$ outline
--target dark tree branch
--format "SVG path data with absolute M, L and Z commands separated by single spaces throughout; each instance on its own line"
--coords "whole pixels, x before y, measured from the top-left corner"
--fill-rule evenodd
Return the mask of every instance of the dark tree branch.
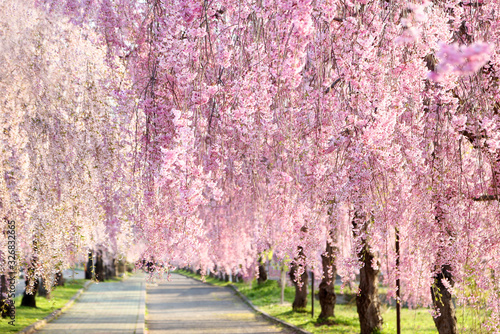
M 499 200 L 499 196 L 497 195 L 480 195 L 482 196 L 472 198 L 475 201 L 490 201 Z

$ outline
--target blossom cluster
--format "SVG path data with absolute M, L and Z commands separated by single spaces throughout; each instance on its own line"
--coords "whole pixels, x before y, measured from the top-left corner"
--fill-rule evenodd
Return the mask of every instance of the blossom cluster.
M 112 176 L 105 167 L 98 170 L 103 176 L 97 188 L 102 195 L 100 208 L 106 212 L 106 237 L 115 238 L 128 228 L 127 236 L 143 246 L 141 255 L 169 263 L 194 263 L 203 270 L 209 268 L 252 275 L 258 257 L 268 253 L 281 262 L 297 258 L 299 246 L 307 264 L 319 273 L 320 259 L 327 242 L 337 244 L 336 266 L 345 283 L 352 282 L 361 267 L 359 252 L 367 247 L 376 257 L 371 265 L 381 271 L 390 296 L 394 295 L 396 278 L 402 282 L 401 298 L 411 306 L 432 305 L 430 291 L 436 272 L 445 265 L 452 268 L 454 284 L 447 285 L 459 302 L 492 311 L 488 326 L 498 326 L 500 299 L 480 292 L 497 290 L 500 268 L 498 186 L 500 182 L 499 120 L 500 96 L 498 81 L 500 24 L 494 13 L 500 12 L 499 1 L 366 1 L 286 0 L 250 1 L 221 0 L 215 1 L 37 0 L 38 8 L 78 29 L 94 29 L 92 41 L 98 52 L 106 54 L 101 65 L 122 75 L 100 80 L 100 89 L 114 91 L 108 121 L 96 122 L 98 139 L 88 147 L 83 140 L 74 141 L 97 152 L 107 149 L 118 154 L 106 161 L 117 166 Z M 396 228 L 399 232 L 400 254 L 395 251 Z M 113 143 L 123 143 L 128 149 L 109 149 Z M 133 215 L 124 214 L 125 205 L 134 205 Z M 35 51 L 32 62 L 36 65 L 39 56 Z M 125 188 L 113 188 L 116 181 Z M 14 197 L 13 186 L 6 193 Z M 127 172 L 132 165 L 132 178 Z

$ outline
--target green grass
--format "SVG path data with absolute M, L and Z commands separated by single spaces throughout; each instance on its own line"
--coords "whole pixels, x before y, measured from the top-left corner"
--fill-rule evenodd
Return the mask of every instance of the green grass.
M 360 329 L 358 316 L 356 308 L 355 296 L 350 289 L 344 289 L 344 294 L 340 294 L 340 286 L 335 286 L 338 301 L 343 298 L 348 304 L 336 304 L 335 309 L 335 318 L 322 325 L 318 324 L 317 318 L 321 310 L 319 300 L 314 300 L 315 318 L 311 317 L 310 295 L 308 299 L 309 306 L 302 312 L 293 312 L 291 306 L 295 293 L 294 287 L 285 287 L 285 303 L 280 305 L 281 292 L 279 284 L 275 281 L 270 280 L 259 286 L 255 280 L 251 283 L 233 283 L 221 281 L 215 278 L 205 277 L 205 281 L 211 284 L 219 286 L 235 285 L 241 293 L 251 300 L 253 304 L 266 313 L 316 334 L 359 333 Z M 428 309 L 422 308 L 414 309 L 402 308 L 401 315 L 402 333 L 409 334 L 417 333 L 430 334 L 438 334 Z M 456 313 L 460 333 L 486 333 L 480 324 L 486 319 L 484 311 L 474 311 L 468 308 L 457 308 Z M 383 304 L 381 310 L 384 323 L 381 334 L 389 334 L 396 333 L 396 309 Z M 181 274 L 201 280 L 201 276 L 182 270 L 177 270 Z
M 234 283 L 222 281 L 218 279 L 207 276 L 205 276 L 203 280 L 205 282 L 213 285 L 220 286 L 226 286 L 231 284 L 236 285 L 240 284 L 238 283 Z M 192 273 L 181 269 L 177 269 L 175 272 L 182 274 L 182 275 L 194 278 L 198 280 L 202 280 L 202 276 L 195 273 Z
M 22 294 L 21 294 L 15 298 L 16 312 L 15 325 L 13 326 L 8 324 L 11 318 L 3 319 L 0 318 L 0 333 L 15 333 L 39 320 L 44 318 L 54 311 L 62 307 L 75 295 L 78 290 L 82 288 L 86 281 L 83 279 L 79 279 L 66 282 L 64 287 L 55 287 L 52 291 L 50 300 L 44 297 L 36 297 L 37 308 L 21 307 Z
M 123 280 L 131 275 L 130 273 L 125 272 L 124 274 L 120 276 L 116 276 L 110 279 L 107 279 L 103 282 L 119 282 L 123 281 Z

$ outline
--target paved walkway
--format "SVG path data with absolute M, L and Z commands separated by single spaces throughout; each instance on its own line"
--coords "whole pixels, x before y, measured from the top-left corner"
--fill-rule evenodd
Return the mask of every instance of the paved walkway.
M 144 318 L 145 276 L 143 273 L 134 275 L 121 282 L 115 282 L 93 283 L 80 297 L 75 304 L 58 318 L 45 326 L 42 330 L 36 333 L 51 334 L 60 334 L 64 333 L 81 334 L 108 334 L 115 333 L 126 334 L 143 333 Z
M 172 272 L 171 281 L 166 281 L 155 284 L 147 284 L 147 291 L 146 304 L 148 312 L 146 319 L 146 325 L 150 334 L 171 333 L 185 334 L 204 333 L 289 333 L 271 324 L 253 312 L 232 292 L 227 288 L 211 286 Z

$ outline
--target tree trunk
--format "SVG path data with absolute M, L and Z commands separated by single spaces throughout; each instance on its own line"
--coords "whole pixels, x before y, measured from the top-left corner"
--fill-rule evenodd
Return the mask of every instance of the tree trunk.
M 125 266 L 125 262 L 123 260 L 119 260 L 117 263 L 117 274 L 120 275 L 124 274 L 126 270 Z
M 105 270 L 102 257 L 102 253 L 103 252 L 99 251 L 96 256 L 95 273 L 95 277 L 97 281 L 104 281 L 105 277 Z
M 38 290 L 39 284 L 39 282 L 37 278 L 33 277 L 33 271 L 35 270 L 28 270 L 25 281 L 25 288 L 22 299 L 21 306 L 24 306 L 36 308 L 36 295 Z M 34 285 L 33 286 L 32 293 L 28 294 L 26 289 L 30 284 L 33 280 Z
M 2 318 L 6 318 L 9 317 L 12 310 L 12 300 L 8 298 L 7 299 L 9 292 L 9 286 L 8 281 L 6 277 L 6 275 L 1 275 L 0 278 L 0 310 Z
M 258 280 L 257 280 L 259 285 L 262 284 L 267 281 L 267 272 L 261 258 L 259 260 L 259 264 L 258 268 L 259 274 Z
M 54 286 L 64 286 L 65 282 L 62 271 L 58 271 L 55 275 L 55 279 Z
M 281 293 L 281 298 L 280 303 L 283 304 L 284 304 L 285 296 L 286 278 L 285 266 L 283 263 L 281 266 L 281 275 L 280 279 Z
M 114 259 L 112 259 L 109 263 L 105 265 L 105 279 L 108 280 L 113 278 L 116 276 L 116 272 L 114 264 Z
M 334 317 L 334 310 L 336 302 L 336 298 L 334 286 L 335 286 L 336 273 L 335 258 L 335 253 L 334 249 L 327 240 L 326 251 L 322 256 L 323 277 L 321 282 L 319 286 L 319 290 L 318 294 L 319 300 L 321 307 L 321 312 L 318 319 L 326 319 L 330 317 Z
M 356 211 L 353 223 L 353 233 L 355 237 L 361 235 L 361 250 L 358 255 L 363 264 L 360 270 L 360 278 L 359 291 L 356 297 L 357 310 L 359 317 L 361 330 L 361 334 L 370 334 L 382 330 L 383 320 L 380 311 L 380 304 L 378 292 L 378 278 L 379 270 L 375 270 L 372 266 L 374 256 L 370 251 L 366 235 L 367 234 L 368 222 L 365 215 L 361 211 Z
M 50 299 L 50 295 L 47 289 L 46 288 L 46 282 L 42 277 L 39 281 L 38 288 L 38 295 L 41 297 L 45 297 L 48 299 Z
M 35 277 L 35 271 L 38 260 L 37 251 L 38 253 L 38 239 L 36 236 L 33 240 L 33 254 L 29 265 L 26 271 L 25 280 L 25 287 L 21 304 L 21 306 L 24 306 L 36 308 L 36 296 L 38 289 L 39 282 L 38 277 Z M 33 282 L 33 288 L 31 294 L 27 294 L 27 289 L 31 284 Z
M 85 271 L 85 279 L 91 279 L 93 278 L 93 274 L 95 270 L 94 267 L 93 258 L 93 254 L 90 250 L 88 254 L 88 259 Z
M 122 260 L 120 260 L 120 274 L 125 274 L 125 273 L 127 270 L 127 265 L 126 261 Z
M 375 270 L 372 266 L 373 254 L 368 250 L 368 246 L 365 244 L 361 252 L 364 265 L 360 270 L 360 277 L 359 292 L 356 298 L 357 309 L 360 321 L 361 334 L 371 334 L 377 331 L 381 330 L 383 322 L 380 312 L 380 304 L 378 292 L 378 278 L 379 270 Z
M 116 277 L 117 275 L 117 260 L 113 258 L 111 263 L 110 270 L 110 274 L 112 278 Z
M 434 283 L 431 287 L 431 295 L 434 308 L 439 311 L 440 315 L 434 319 L 435 324 L 439 334 L 457 334 L 457 320 L 451 294 L 442 282 L 445 278 L 453 288 L 454 283 L 450 264 L 440 265 L 440 271 L 438 266 L 435 267 Z M 444 199 L 439 196 L 436 196 L 435 200 L 436 216 L 435 215 L 436 224 L 441 228 L 441 237 L 444 239 L 453 235 L 453 231 L 449 225 L 451 223 L 446 220 L 446 208 L 443 206 L 442 201 L 449 198 Z M 442 251 L 446 248 L 454 246 L 451 241 L 448 244 L 439 246 L 441 247 L 437 254 L 437 259 L 438 263 L 445 263 L 446 260 L 442 258 Z
M 293 262 L 291 267 L 290 274 L 290 278 L 293 283 L 295 287 L 295 298 L 292 305 L 293 311 L 301 311 L 305 309 L 307 305 L 307 300 L 308 292 L 307 294 L 308 277 L 306 269 L 302 263 Z M 303 261 L 305 258 L 302 247 L 299 247 L 299 255 L 297 260 Z M 302 286 L 301 287 L 297 281 L 299 271 L 303 271 L 300 277 L 300 282 Z
M 434 319 L 435 324 L 439 334 L 457 334 L 457 321 L 455 313 L 455 309 L 452 301 L 452 297 L 450 293 L 442 282 L 443 279 L 448 280 L 453 287 L 453 278 L 451 272 L 450 274 L 451 269 L 449 265 L 443 265 L 441 273 L 434 275 L 435 281 L 434 286 L 431 287 L 431 294 L 434 307 L 439 310 L 440 316 Z

